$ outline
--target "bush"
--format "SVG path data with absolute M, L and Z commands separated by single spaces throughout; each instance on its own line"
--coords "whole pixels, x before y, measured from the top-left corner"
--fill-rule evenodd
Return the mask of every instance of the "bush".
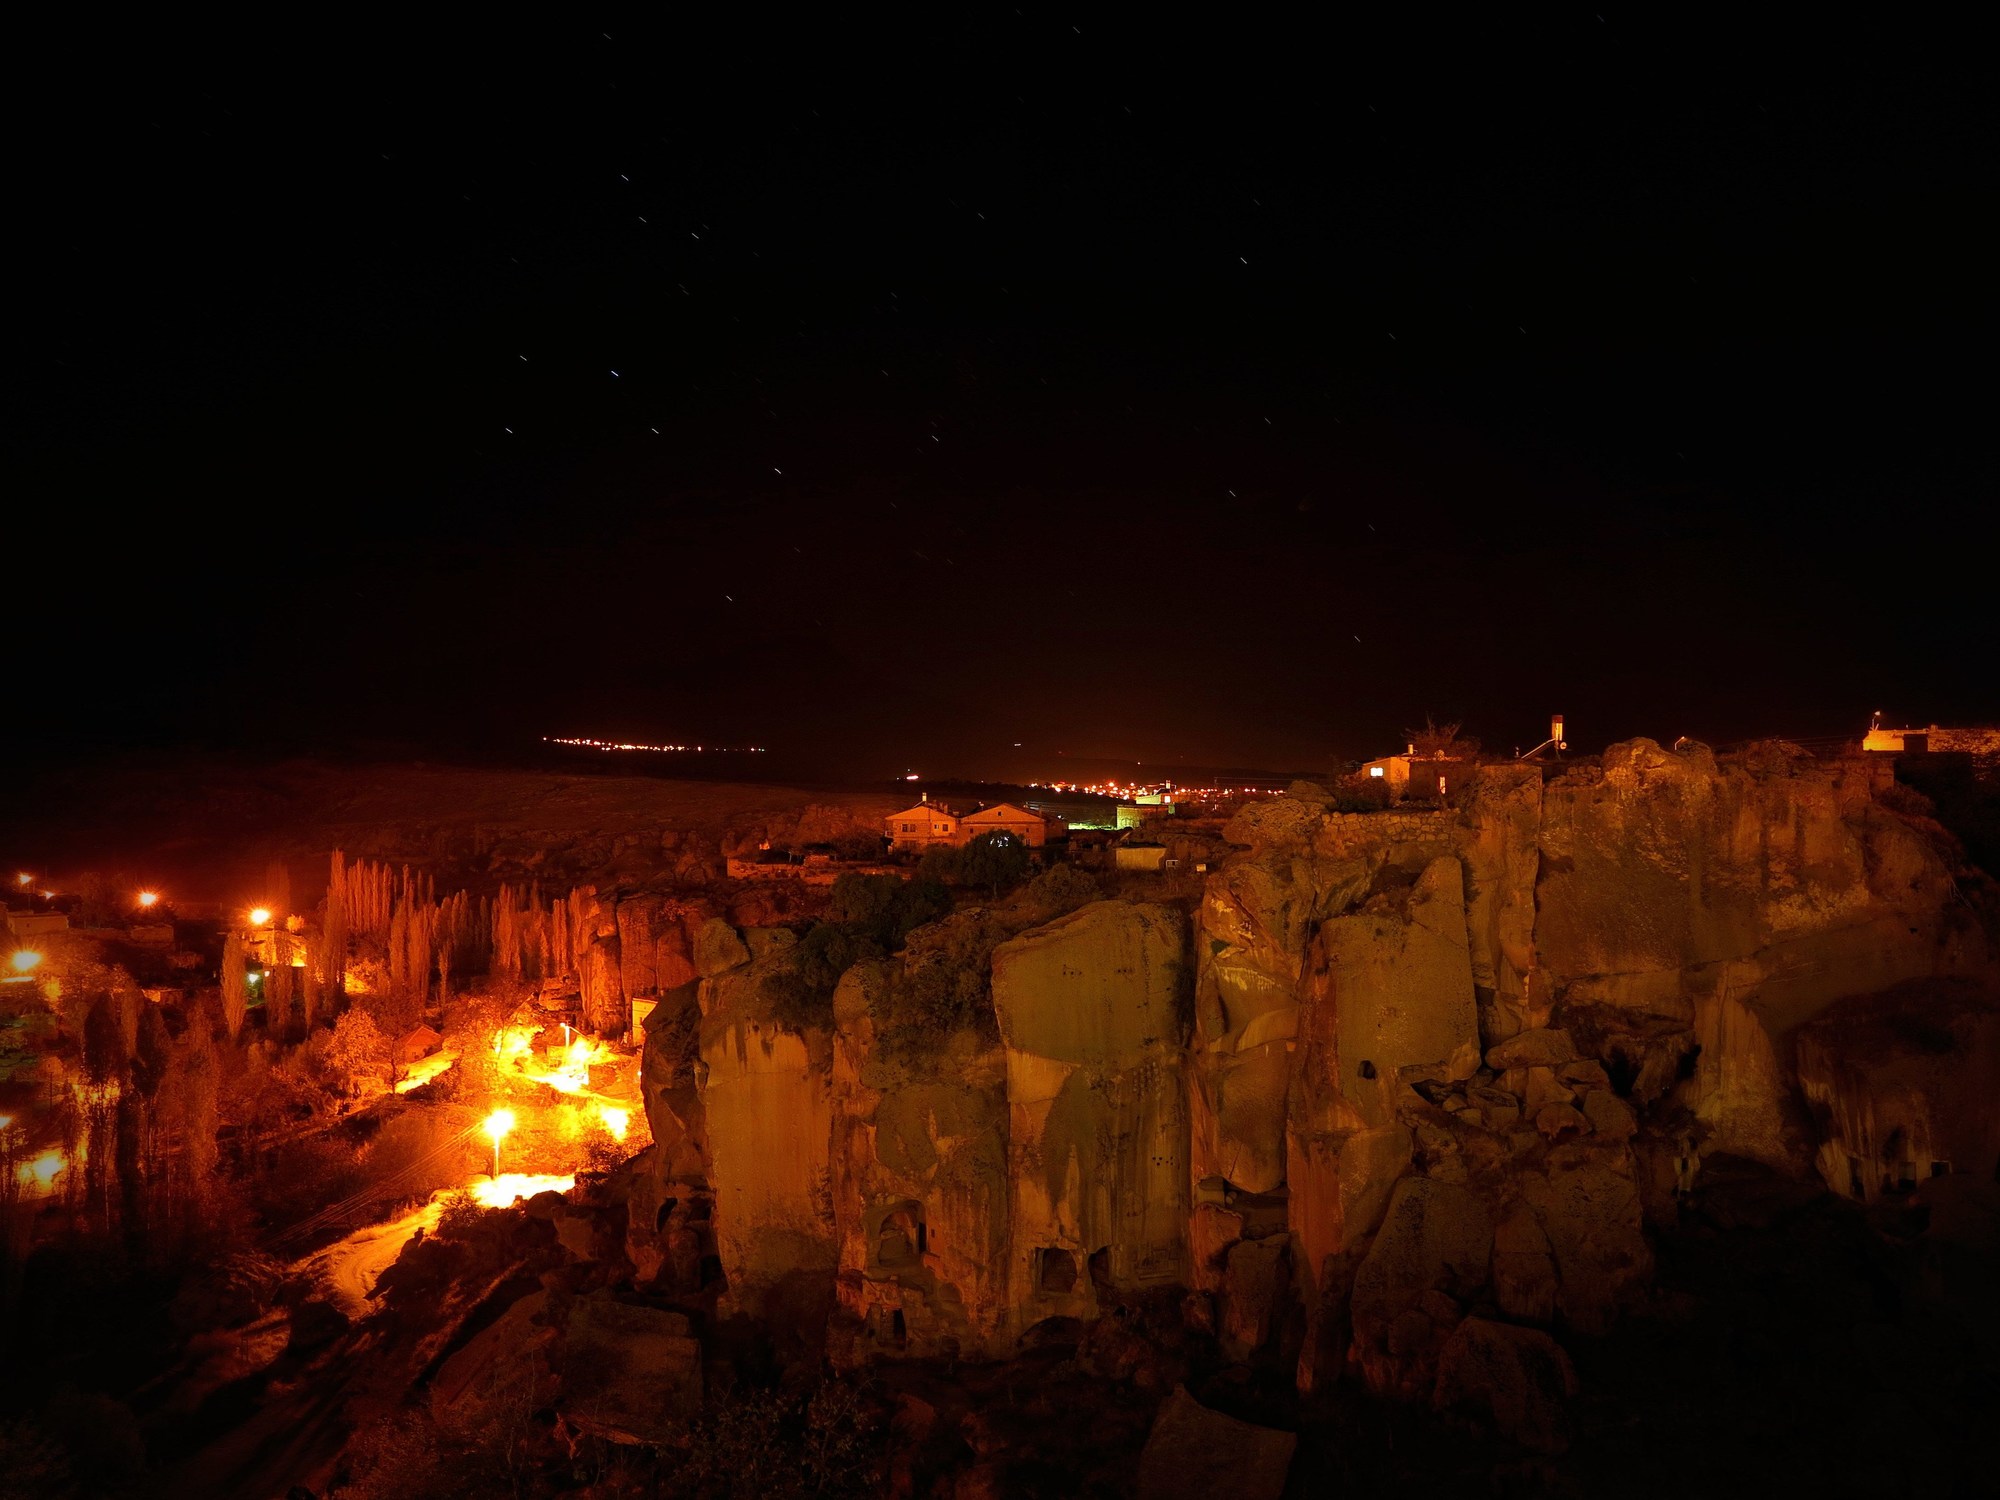
M 855 929 L 829 922 L 819 922 L 788 952 L 782 965 L 763 977 L 761 990 L 779 1024 L 794 1031 L 832 1026 L 832 997 L 842 975 L 857 961 L 882 955 L 882 948 L 872 938 Z
M 997 1034 L 991 998 L 990 975 L 992 951 L 1014 933 L 1016 927 L 989 916 L 967 913 L 913 932 L 905 949 L 903 972 L 884 997 L 885 1012 L 876 1016 L 889 1048 L 934 1047 L 959 1029 L 970 1026 L 989 1038 Z
M 847 929 L 855 936 L 871 940 L 884 951 L 896 950 L 912 930 L 939 919 L 951 910 L 951 897 L 941 881 L 923 876 L 909 882 L 895 875 L 867 876 L 849 873 L 838 876 L 830 893 L 828 922 Z
M 1032 853 L 1020 838 L 1004 831 L 979 835 L 958 848 L 934 847 L 925 853 L 919 868 L 920 877 L 945 884 L 987 889 L 994 898 L 1025 880 L 1032 863 Z
M 859 1497 L 883 1494 L 879 1434 L 858 1388 L 829 1381 L 807 1398 L 783 1392 L 754 1391 L 729 1395 L 691 1424 L 686 1434 L 685 1457 L 668 1479 L 666 1495 L 711 1500 L 792 1500 L 792 1496 Z
M 469 1189 L 460 1188 L 447 1194 L 443 1201 L 436 1232 L 439 1237 L 447 1239 L 468 1240 L 477 1237 L 491 1215 L 503 1211 L 486 1208 Z

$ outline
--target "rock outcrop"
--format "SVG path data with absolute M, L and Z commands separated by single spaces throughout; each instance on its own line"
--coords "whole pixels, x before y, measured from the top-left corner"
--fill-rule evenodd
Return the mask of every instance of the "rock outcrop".
M 1185 929 L 1180 915 L 1162 907 L 1101 901 L 998 947 L 992 959 L 993 1002 L 1005 1056 L 1010 1200 L 1008 1304 L 1016 1326 L 1025 1327 L 1051 1317 L 1092 1317 L 1113 1288 L 1174 1283 L 1184 1280 L 1187 1236 L 1187 1127 L 1180 1072 L 1182 1037 L 1179 995 L 1185 974 Z
M 1964 981 L 1909 984 L 1884 993 L 1841 1001 L 1801 1028 L 1796 1038 L 1797 1076 L 1818 1124 L 1817 1170 L 1834 1191 L 1863 1202 L 1938 1177 L 1957 1173 L 1991 1183 L 2000 1169 L 2000 999 Z
M 616 916 L 596 941 L 615 943 L 623 993 L 656 995 L 645 1054 L 651 1185 L 632 1189 L 627 1254 L 665 1286 L 712 1254 L 730 1307 L 753 1310 L 809 1286 L 837 1305 L 835 1358 L 1007 1354 L 1046 1329 L 1088 1322 L 1154 1288 L 1189 1287 L 1189 1316 L 1232 1360 L 1295 1360 L 1302 1384 L 1344 1378 L 1468 1417 L 1526 1447 L 1554 1451 L 1573 1374 L 1550 1335 L 1603 1334 L 1647 1290 L 1654 1265 L 1646 1225 L 1668 1222 L 1708 1156 L 1739 1157 L 1867 1199 L 1943 1170 L 1991 1175 L 2000 1156 L 2000 1125 L 1985 1104 L 2000 1081 L 2000 1019 L 1989 940 L 1930 835 L 1883 804 L 1872 769 L 1769 750 L 1726 760 L 1635 741 L 1576 768 L 1485 767 L 1453 807 L 1342 815 L 1320 794 L 1254 803 L 1227 827 L 1239 849 L 1210 874 L 1192 922 L 1171 907 L 1103 900 L 991 947 L 992 1030 L 902 1045 L 881 1030 L 908 978 L 902 959 L 865 961 L 841 979 L 830 1026 L 799 1031 L 774 1021 L 761 985 L 789 935 L 741 930 L 710 909 Z

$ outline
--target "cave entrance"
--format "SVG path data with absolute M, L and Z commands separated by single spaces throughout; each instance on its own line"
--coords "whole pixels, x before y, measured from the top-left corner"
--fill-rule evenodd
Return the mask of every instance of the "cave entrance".
M 885 1215 L 878 1226 L 876 1246 L 876 1263 L 885 1268 L 912 1267 L 918 1265 L 927 1249 L 927 1233 L 920 1206 L 914 1203 L 906 1203 Z
M 1047 1248 L 1037 1252 L 1036 1283 L 1039 1291 L 1049 1294 L 1067 1295 L 1075 1288 L 1079 1273 L 1075 1255 L 1066 1249 Z
M 1112 1287 L 1111 1264 L 1111 1252 L 1109 1247 L 1101 1247 L 1089 1256 L 1087 1266 L 1091 1282 L 1101 1293 L 1110 1291 Z

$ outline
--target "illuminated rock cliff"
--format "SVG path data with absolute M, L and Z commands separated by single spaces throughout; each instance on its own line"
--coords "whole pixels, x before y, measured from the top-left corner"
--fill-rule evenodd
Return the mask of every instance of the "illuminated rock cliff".
M 2000 1083 L 1989 940 L 1934 831 L 1889 809 L 1873 767 L 1771 752 L 1724 760 L 1633 741 L 1575 768 L 1488 767 L 1454 808 L 1340 815 L 1303 796 L 1253 804 L 1225 832 L 1238 851 L 1209 874 L 1197 911 L 1103 900 L 991 947 L 992 1029 L 913 1047 L 882 1032 L 903 963 L 871 959 L 841 980 L 830 1029 L 789 1029 L 772 1020 L 759 980 L 790 935 L 615 914 L 628 993 L 650 981 L 663 997 L 648 1028 L 647 1102 L 657 1144 L 631 1199 L 630 1253 L 643 1274 L 684 1281 L 710 1245 L 728 1306 L 755 1312 L 824 1301 L 835 1358 L 1006 1354 L 1051 1327 L 1083 1325 L 1157 1289 L 1189 1288 L 1230 1357 L 1283 1361 L 1306 1386 L 1347 1375 L 1409 1398 L 1464 1384 L 1464 1348 L 1494 1343 L 1485 1320 L 1585 1335 L 1605 1332 L 1651 1283 L 1649 1220 L 1664 1222 L 1709 1159 L 1729 1156 L 1870 1197 L 1887 1169 L 1849 1167 L 1890 1153 L 1991 1176 L 2000 1138 L 1964 1118 Z M 713 1201 L 712 1228 L 683 1222 L 687 1204 Z M 1858 999 L 1902 985 L 1890 1017 Z

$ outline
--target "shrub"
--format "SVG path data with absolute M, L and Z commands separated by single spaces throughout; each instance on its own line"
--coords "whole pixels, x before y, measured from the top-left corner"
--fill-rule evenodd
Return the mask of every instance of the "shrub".
M 469 1189 L 460 1188 L 449 1193 L 444 1197 L 436 1232 L 440 1238 L 467 1240 L 477 1236 L 491 1215 L 501 1211 L 486 1208 Z

